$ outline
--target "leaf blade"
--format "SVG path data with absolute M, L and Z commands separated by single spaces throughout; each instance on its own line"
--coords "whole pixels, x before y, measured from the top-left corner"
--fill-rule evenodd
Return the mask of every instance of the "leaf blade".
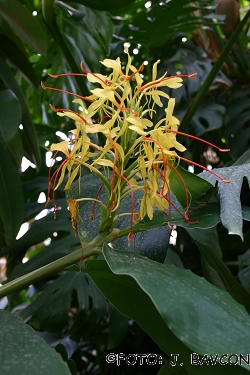
M 15 238 L 23 221 L 24 213 L 24 203 L 23 192 L 20 177 L 17 169 L 11 156 L 7 150 L 0 144 L 0 183 L 1 187 L 0 202 L 0 215 L 2 219 L 5 231 L 9 242 L 13 241 Z
M 31 14 L 19 1 L 15 0 L 9 0 L 0 3 L 0 12 L 6 21 L 10 24 L 17 34 L 21 36 L 24 41 L 32 48 L 37 52 L 46 55 L 47 47 L 47 40 L 46 35 L 41 26 L 39 22 Z
M 3 310 L 0 310 L 1 324 L 0 334 L 1 362 L 1 368 L 6 375 L 19 375 L 21 367 L 21 373 L 43 375 L 48 375 L 60 373 L 60 375 L 71 375 L 71 374 L 67 366 L 59 354 L 57 354 L 55 350 L 48 347 L 44 340 L 37 336 L 30 326 L 26 325 L 22 320 L 13 314 Z M 13 347 L 15 347 L 15 356 L 13 356 Z

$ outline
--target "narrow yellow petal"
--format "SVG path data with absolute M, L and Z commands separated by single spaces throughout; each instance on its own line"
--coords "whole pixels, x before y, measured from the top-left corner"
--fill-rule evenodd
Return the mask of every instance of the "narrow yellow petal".
M 128 129 L 130 129 L 136 132 L 140 135 L 146 135 L 147 133 L 142 130 L 137 126 L 132 125 L 128 127 L 130 128 Z
M 117 60 L 107 59 L 106 59 L 100 62 L 105 66 L 105 67 L 110 68 L 117 72 L 118 73 L 120 74 L 118 75 L 123 75 L 121 67 L 120 58 L 115 59 Z
M 108 77 L 98 73 L 93 74 L 89 73 L 87 75 L 87 80 L 92 83 L 97 83 L 101 84 L 103 88 L 107 87 L 106 81 L 108 81 Z
M 96 164 L 104 166 L 111 167 L 113 170 L 114 166 L 114 163 L 111 161 L 107 159 L 98 159 L 98 161 L 94 161 L 93 164 Z
M 52 144 L 50 147 L 50 151 L 59 151 L 63 152 L 66 156 L 69 156 L 68 145 L 68 141 L 63 141 L 61 142 L 56 144 Z
M 106 89 L 97 88 L 90 91 L 96 96 L 100 98 L 104 98 L 110 100 L 112 102 L 114 102 L 115 101 L 114 92 L 110 90 Z
M 155 81 L 157 78 L 157 66 L 160 62 L 160 60 L 158 60 L 153 64 L 152 75 L 152 81 Z
M 183 79 L 179 77 L 173 77 L 171 78 L 165 79 L 156 84 L 156 87 L 165 87 L 174 88 L 172 89 L 178 88 L 182 86 L 182 83 Z

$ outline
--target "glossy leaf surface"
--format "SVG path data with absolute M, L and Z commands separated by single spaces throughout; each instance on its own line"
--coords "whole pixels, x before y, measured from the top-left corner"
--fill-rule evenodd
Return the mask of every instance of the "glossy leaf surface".
M 38 337 L 32 329 L 19 318 L 13 314 L 3 310 L 0 310 L 0 321 L 1 326 L 0 333 L 1 363 L 1 371 L 3 371 L 5 375 L 23 375 L 27 374 L 48 375 L 54 374 L 67 375 L 71 375 L 68 367 L 59 354 L 58 355 L 54 349 L 48 347 L 44 340 Z

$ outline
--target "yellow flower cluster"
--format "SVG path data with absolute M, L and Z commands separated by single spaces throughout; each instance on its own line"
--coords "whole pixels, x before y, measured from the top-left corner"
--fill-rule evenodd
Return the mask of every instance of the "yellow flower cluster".
M 128 62 L 123 68 L 119 57 L 115 60 L 107 59 L 101 62 L 106 68 L 111 69 L 111 73 L 107 75 L 86 71 L 82 64 L 82 68 L 88 81 L 99 86 L 91 91 L 91 95 L 85 98 L 75 94 L 77 98 L 72 101 L 79 104 L 82 110 L 78 113 L 70 110 L 52 107 L 59 116 L 66 116 L 75 120 L 76 128 L 71 131 L 72 135 L 70 142 L 64 141 L 60 143 L 51 145 L 50 150 L 63 152 L 67 158 L 51 178 L 57 182 L 53 184 L 55 190 L 62 182 L 67 172 L 68 179 L 65 188 L 69 190 L 73 182 L 81 173 L 81 166 L 83 165 L 99 176 L 107 188 L 107 207 L 111 213 L 117 210 L 121 201 L 127 194 L 131 194 L 131 223 L 141 220 L 147 215 L 149 219 L 153 218 L 154 208 L 165 211 L 169 205 L 169 176 L 179 158 L 176 150 L 182 152 L 186 149 L 175 139 L 178 131 L 179 120 L 173 116 L 175 101 L 160 89 L 165 86 L 174 89 L 178 88 L 183 84 L 180 76 L 167 77 L 166 73 L 161 77 L 157 79 L 157 69 L 158 61 L 153 65 L 151 82 L 144 83 L 142 78 L 143 64 L 138 69 L 132 65 L 130 56 L 127 49 Z M 163 107 L 162 98 L 168 99 L 168 105 L 165 109 L 165 117 L 155 124 L 152 120 L 155 110 L 155 106 Z M 92 141 L 91 134 L 101 134 L 107 139 L 103 147 Z M 139 212 L 134 212 L 134 200 L 133 193 L 136 189 L 142 192 L 139 204 Z M 44 85 L 43 89 L 50 89 Z M 86 102 L 91 103 L 86 106 Z

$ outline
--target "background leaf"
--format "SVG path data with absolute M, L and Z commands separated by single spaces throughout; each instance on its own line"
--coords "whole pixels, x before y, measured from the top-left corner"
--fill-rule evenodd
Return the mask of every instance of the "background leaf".
M 230 234 L 238 234 L 243 240 L 242 225 L 242 211 L 240 197 L 241 190 L 244 176 L 248 179 L 250 185 L 250 164 L 243 164 L 245 165 L 234 166 L 217 169 L 214 169 L 213 172 L 217 173 L 222 177 L 227 180 L 231 180 L 231 183 L 225 183 L 212 174 L 205 171 L 198 175 L 203 178 L 215 186 L 217 180 L 218 182 L 218 189 L 220 201 L 221 208 L 220 209 L 220 215 L 222 223 L 228 230 Z
M 106 300 L 90 279 L 84 273 L 78 272 L 66 272 L 45 289 L 45 291 L 36 298 L 29 306 L 18 313 L 22 319 L 26 319 L 30 317 L 29 322 L 33 327 L 40 330 L 44 330 L 48 332 L 55 332 L 60 331 L 67 327 L 68 323 L 68 317 L 70 309 L 72 305 L 72 299 L 77 297 L 77 302 L 74 303 L 77 308 L 77 314 L 70 329 L 71 333 L 84 328 L 86 338 L 88 334 L 94 330 L 106 310 Z
M 10 90 L 0 90 L 0 100 L 2 107 L 0 114 L 0 141 L 5 145 L 11 140 L 18 130 L 21 120 L 22 116 L 21 112 L 21 108 L 18 100 L 14 93 Z
M 59 354 L 57 354 L 55 350 L 48 347 L 44 340 L 38 337 L 33 330 L 20 319 L 13 314 L 3 310 L 0 310 L 1 325 L 0 334 L 1 364 L 1 370 L 7 375 L 31 374 L 44 375 L 58 374 L 63 375 L 71 375 L 71 374 L 67 366 Z
M 193 117 L 192 121 L 192 125 L 196 135 L 200 136 L 206 132 L 221 128 L 223 124 L 223 116 L 225 112 L 225 107 L 219 104 L 211 102 L 207 102 L 204 106 L 199 108 L 199 112 L 198 110 Z
M 11 156 L 7 150 L 0 144 L 0 184 L 1 188 L 0 201 L 0 215 L 3 222 L 4 229 L 9 243 L 14 240 L 23 221 L 24 211 L 24 207 L 23 192 L 18 170 Z
M 181 203 L 182 207 L 186 207 L 187 204 L 186 199 L 186 192 L 184 187 L 179 176 L 181 176 L 186 186 L 185 186 L 188 192 L 188 198 L 189 204 L 194 201 L 198 199 L 210 189 L 213 186 L 206 181 L 205 184 L 200 177 L 192 173 L 191 173 L 179 166 L 176 169 L 178 174 L 173 170 L 171 174 L 169 179 L 171 192 L 173 193 L 180 203 Z
M 235 279 L 227 267 L 222 260 L 218 258 L 214 251 L 212 251 L 209 247 L 202 244 L 198 243 L 199 250 L 203 256 L 213 268 L 217 271 L 224 283 L 228 291 L 237 302 L 241 303 L 245 307 L 247 312 L 250 313 L 250 306 L 249 299 L 250 295 Z
M 25 42 L 37 52 L 42 54 L 46 54 L 47 48 L 47 42 L 46 35 L 43 30 L 39 22 L 31 14 L 19 1 L 15 0 L 8 0 L 0 2 L 0 13 L 11 26 L 15 31 Z

